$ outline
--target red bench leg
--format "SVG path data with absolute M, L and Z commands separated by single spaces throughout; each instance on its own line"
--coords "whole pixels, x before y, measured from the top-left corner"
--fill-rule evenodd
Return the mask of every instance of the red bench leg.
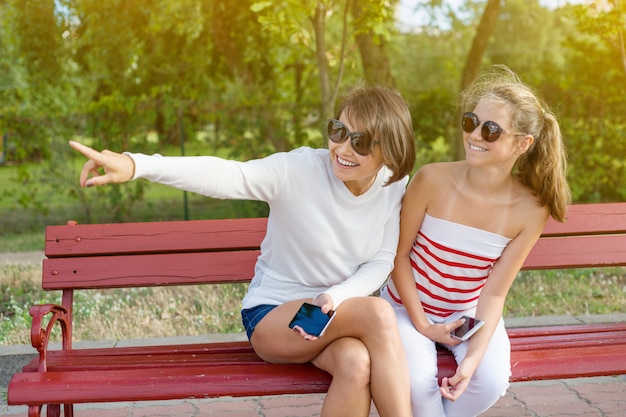
M 41 413 L 41 410 L 42 406 L 34 406 L 30 405 L 32 406 L 28 406 L 28 416 L 31 417 L 40 417 Z
M 46 410 L 46 417 L 60 417 L 60 405 L 56 404 L 48 404 Z
M 60 417 L 60 405 L 56 404 L 48 404 L 46 410 L 46 417 Z M 28 407 L 28 417 L 41 417 L 42 406 L 36 405 L 38 406 L 32 405 Z M 64 413 L 64 417 L 73 417 L 73 404 L 64 404 L 63 407 Z

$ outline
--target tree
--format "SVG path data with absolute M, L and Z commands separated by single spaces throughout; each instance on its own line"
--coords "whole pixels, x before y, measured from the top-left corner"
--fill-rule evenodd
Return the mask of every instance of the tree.
M 390 84 L 391 80 L 389 69 L 384 69 L 387 62 L 380 39 L 386 36 L 386 23 L 391 20 L 390 13 L 392 3 L 388 3 L 370 0 L 345 0 L 344 2 L 328 0 L 289 0 L 257 2 L 253 7 L 259 14 L 259 20 L 269 29 L 280 36 L 285 45 L 295 44 L 310 52 L 315 58 L 320 98 L 320 115 L 332 115 L 337 96 L 344 81 L 344 67 L 353 65 L 354 59 L 351 52 L 349 32 L 353 34 L 360 46 L 362 61 L 370 82 Z M 373 73 L 374 65 L 383 66 L 383 72 Z M 330 48 L 327 41 L 330 36 L 334 41 Z M 327 24 L 328 20 L 334 22 L 330 31 Z M 353 19 L 351 26 L 348 19 L 351 10 Z M 366 48 L 373 45 L 372 51 Z M 382 61 L 375 62 L 376 58 Z
M 566 117 L 563 124 L 564 133 L 569 141 L 569 153 L 573 196 L 578 201 L 623 201 L 626 197 L 623 185 L 626 181 L 626 164 L 623 157 L 626 153 L 626 75 L 622 41 L 626 15 L 623 1 L 615 1 L 607 3 L 597 3 L 593 6 L 572 6 L 568 11 L 576 25 L 576 29 L 565 42 L 568 53 L 568 70 L 564 75 L 564 100 L 568 105 L 563 112 Z
M 491 34 L 492 34 L 501 9 L 500 0 L 488 0 L 474 38 L 462 72 L 460 90 L 465 89 L 475 78 L 482 63 L 488 44 Z M 464 157 L 464 145 L 462 140 L 456 140 L 456 146 L 451 147 L 455 152 L 455 159 L 460 159 Z M 456 137 L 462 137 L 462 134 Z M 460 125 L 458 129 L 460 133 Z
M 354 21 L 355 32 L 354 37 L 360 53 L 365 81 L 370 85 L 380 85 L 393 87 L 396 84 L 391 70 L 389 58 L 386 51 L 386 44 L 390 36 L 391 29 L 387 26 L 394 20 L 389 16 L 396 2 L 391 3 L 391 7 L 380 8 L 380 3 L 369 0 L 351 0 L 352 4 L 351 11 Z

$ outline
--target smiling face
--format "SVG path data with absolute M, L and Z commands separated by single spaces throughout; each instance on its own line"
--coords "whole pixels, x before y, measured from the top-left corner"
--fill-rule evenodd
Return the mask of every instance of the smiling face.
M 512 166 L 516 160 L 528 147 L 532 142 L 532 136 L 528 135 L 513 134 L 514 130 L 511 125 L 511 107 L 502 102 L 494 100 L 485 99 L 478 102 L 473 112 L 481 123 L 470 133 L 464 131 L 463 136 L 466 153 L 466 160 L 471 163 L 479 164 L 492 163 L 504 163 Z M 485 141 L 481 135 L 481 131 L 483 124 L 488 121 L 496 122 L 503 130 L 500 136 L 496 141 L 490 142 Z
M 356 195 L 360 195 L 364 193 L 371 187 L 378 172 L 383 164 L 383 159 L 379 145 L 374 146 L 373 152 L 366 156 L 361 155 L 355 152 L 349 138 L 341 143 L 336 143 L 328 139 L 328 145 L 332 169 L 336 178 L 343 181 L 352 194 Z M 351 132 L 359 132 L 358 126 L 353 125 L 345 116 L 344 112 L 339 119 Z

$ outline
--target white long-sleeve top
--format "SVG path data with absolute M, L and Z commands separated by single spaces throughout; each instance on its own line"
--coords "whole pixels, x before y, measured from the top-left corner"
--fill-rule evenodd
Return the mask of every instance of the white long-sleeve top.
M 286 153 L 277 153 L 264 158 L 245 162 L 232 161 L 210 156 L 188 157 L 164 157 L 160 155 L 128 154 L 135 162 L 135 178 L 142 178 L 214 198 L 266 201 L 270 208 L 267 231 L 248 291 L 243 301 L 243 308 L 250 308 L 260 304 L 278 305 L 291 300 L 314 297 L 324 292 L 332 296 L 336 309 L 346 298 L 370 295 L 384 283 L 392 269 L 399 235 L 399 211 L 408 178 L 383 187 L 391 173 L 385 166 L 381 168 L 372 187 L 362 195 L 356 197 L 333 174 L 328 150 L 303 147 Z

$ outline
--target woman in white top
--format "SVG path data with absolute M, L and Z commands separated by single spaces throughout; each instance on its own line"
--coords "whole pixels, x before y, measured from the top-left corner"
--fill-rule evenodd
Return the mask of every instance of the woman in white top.
M 462 161 L 426 165 L 417 172 L 408 186 L 402 207 L 400 240 L 391 281 L 381 292 L 395 310 L 410 369 L 413 417 L 475 417 L 494 404 L 507 388 L 510 375 L 510 345 L 502 318 L 506 295 L 525 259 L 540 235 L 549 216 L 564 222 L 571 195 L 566 180 L 566 162 L 563 142 L 557 120 L 549 110 L 519 78 L 507 68 L 499 66 L 482 76 L 462 94 L 463 124 L 466 158 Z M 436 344 L 447 346 L 453 353 L 458 365 L 454 374 L 438 386 Z M 463 324 L 462 315 L 481 319 L 485 324 L 467 341 L 461 343 L 449 333 Z
M 211 157 L 166 157 L 105 151 L 99 152 L 75 142 L 69 144 L 88 158 L 81 173 L 81 186 L 96 186 L 142 178 L 215 198 L 260 200 L 268 202 L 270 210 L 267 232 L 248 292 L 243 301 L 242 318 L 251 344 L 260 357 L 270 362 L 285 363 L 310 362 L 334 376 L 321 412 L 322 416 L 368 416 L 372 398 L 381 416 L 398 417 L 411 415 L 408 382 L 408 370 L 393 311 L 387 303 L 379 298 L 368 296 L 381 286 L 392 269 L 398 240 L 400 203 L 415 159 L 413 130 L 407 105 L 397 92 L 381 88 L 357 88 L 344 97 L 336 117 L 328 122 L 328 149 L 301 148 L 285 153 L 277 153 L 258 160 L 240 162 Z M 334 320 L 322 337 L 302 337 L 287 326 L 303 302 L 313 302 L 324 311 L 336 310 Z

